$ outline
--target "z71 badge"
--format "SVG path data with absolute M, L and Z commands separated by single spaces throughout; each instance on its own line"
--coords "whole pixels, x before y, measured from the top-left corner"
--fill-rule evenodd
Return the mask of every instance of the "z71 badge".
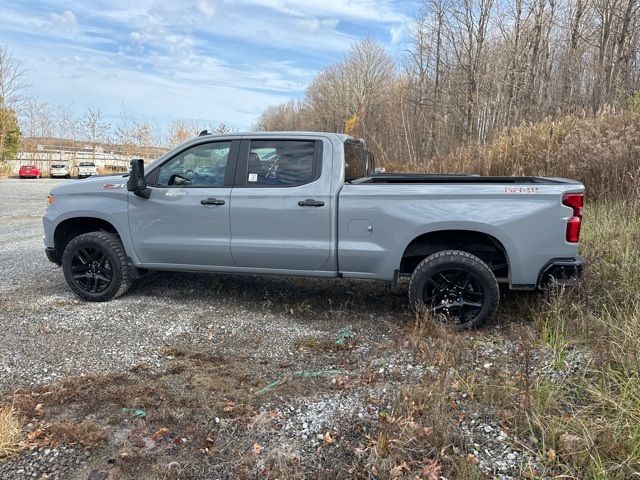
M 126 184 L 124 183 L 115 184 L 111 183 L 106 183 L 102 185 L 102 190 L 119 189 L 120 189 L 124 188 Z
M 504 188 L 505 193 L 526 194 L 538 194 L 540 191 L 539 187 L 535 186 L 509 186 Z

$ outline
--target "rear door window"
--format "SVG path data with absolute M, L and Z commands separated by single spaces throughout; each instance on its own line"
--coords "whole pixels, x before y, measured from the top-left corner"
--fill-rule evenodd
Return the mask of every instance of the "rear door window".
M 247 186 L 258 186 L 262 187 L 273 186 L 288 187 L 297 186 L 312 182 L 319 177 L 321 164 L 318 158 L 319 142 L 311 140 L 251 140 L 249 144 L 246 174 L 245 178 Z

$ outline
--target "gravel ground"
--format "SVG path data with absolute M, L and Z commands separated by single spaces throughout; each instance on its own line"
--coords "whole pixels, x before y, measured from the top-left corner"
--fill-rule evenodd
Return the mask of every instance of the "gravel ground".
M 0 269 L 3 273 L 0 283 L 0 323 L 3 327 L 3 341 L 0 345 L 0 387 L 49 383 L 66 376 L 100 372 L 126 371 L 138 363 L 160 368 L 160 351 L 166 346 L 202 344 L 211 349 L 221 348 L 227 352 L 273 362 L 289 360 L 295 353 L 295 340 L 305 336 L 334 335 L 344 324 L 348 312 L 336 310 L 330 318 L 318 318 L 312 312 L 311 300 L 328 305 L 328 299 L 317 296 L 316 287 L 322 294 L 335 289 L 335 282 L 200 274 L 156 274 L 142 280 L 125 297 L 106 303 L 90 303 L 80 300 L 67 287 L 61 269 L 46 260 L 41 220 L 46 204 L 46 194 L 59 180 L 40 179 L 36 180 L 0 180 Z M 385 295 L 388 289 L 382 285 L 352 282 L 342 294 L 334 298 L 334 304 L 348 303 L 350 294 L 360 287 L 366 288 L 365 296 Z M 384 338 L 385 329 L 368 320 L 370 316 L 365 312 L 356 318 L 359 328 Z M 398 322 L 390 313 L 378 321 Z
M 6 402 L 20 392 L 32 390 L 33 405 L 49 397 L 58 399 L 43 408 L 52 416 L 46 420 L 92 421 L 104 427 L 109 439 L 100 449 L 86 449 L 73 440 L 49 446 L 36 443 L 21 455 L 0 464 L 0 479 L 194 478 L 238 478 L 229 459 L 188 472 L 182 458 L 170 457 L 182 442 L 195 442 L 198 428 L 206 428 L 206 444 L 213 432 L 257 456 L 252 474 L 265 476 L 277 452 L 280 464 L 289 462 L 312 469 L 322 448 L 333 447 L 356 425 L 370 425 L 378 420 L 379 412 L 388 408 L 401 388 L 426 382 L 440 372 L 438 363 L 419 360 L 408 336 L 412 319 L 405 306 L 405 290 L 395 294 L 384 284 L 355 281 L 328 281 L 228 275 L 157 273 L 140 280 L 124 297 L 103 304 L 80 301 L 67 287 L 60 269 L 47 261 L 43 249 L 41 220 L 48 190 L 64 180 L 30 180 L 0 179 L 0 286 L 0 389 Z M 524 467 L 536 470 L 536 460 L 504 431 L 490 412 L 463 411 L 468 403 L 462 396 L 457 403 L 464 414 L 458 430 L 463 439 L 457 453 L 476 456 L 481 471 L 498 478 L 519 478 Z M 131 419 L 123 401 L 110 398 L 100 405 L 111 413 L 90 409 L 86 385 L 63 402 L 60 392 L 72 391 L 65 381 L 84 377 L 93 383 L 104 377 L 105 390 L 123 380 L 115 374 L 138 375 L 141 370 L 158 385 L 175 388 L 182 397 L 166 414 Z M 512 368 L 520 340 L 513 334 L 521 325 L 501 322 L 478 332 L 458 334 L 475 349 L 466 353 L 464 367 L 483 375 Z M 542 359 L 540 374 L 554 378 L 572 373 L 588 362 L 579 352 L 568 357 L 576 361 L 556 370 L 549 352 L 539 351 L 533 357 Z M 139 444 L 146 462 L 156 453 L 164 464 L 124 475 L 132 446 Z M 186 425 L 179 412 L 215 398 L 224 407 L 208 409 L 193 425 Z M 187 433 L 172 437 L 173 444 L 160 448 L 167 435 L 154 432 L 176 416 Z M 239 428 L 233 413 L 244 395 L 251 395 L 250 420 Z M 42 414 L 35 406 L 27 430 L 38 431 Z

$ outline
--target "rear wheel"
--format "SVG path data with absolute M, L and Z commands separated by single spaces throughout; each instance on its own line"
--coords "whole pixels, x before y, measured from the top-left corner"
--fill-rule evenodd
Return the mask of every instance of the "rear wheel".
M 423 260 L 416 268 L 412 275 L 409 287 L 409 297 L 413 308 L 426 308 L 432 317 L 451 323 L 458 329 L 465 329 L 478 327 L 493 317 L 499 302 L 499 288 L 495 277 L 490 268 L 479 258 L 466 252 L 454 250 L 437 252 Z
M 72 290 L 82 298 L 92 301 L 106 301 L 122 295 L 129 289 L 132 283 L 132 278 L 128 267 L 126 253 L 118 236 L 107 232 L 98 231 L 83 234 L 71 240 L 65 249 L 62 258 L 62 265 L 66 281 Z

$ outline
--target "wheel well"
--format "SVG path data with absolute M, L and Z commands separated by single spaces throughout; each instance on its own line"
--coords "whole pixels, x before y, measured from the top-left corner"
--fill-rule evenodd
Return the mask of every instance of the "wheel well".
M 70 241 L 74 238 L 82 234 L 95 231 L 104 231 L 115 234 L 119 236 L 118 232 L 112 224 L 104 220 L 90 217 L 76 217 L 61 222 L 56 228 L 54 234 L 54 252 L 57 263 L 61 263 L 63 252 Z
M 427 233 L 415 238 L 406 248 L 403 254 L 400 267 L 400 274 L 411 274 L 423 259 L 439 251 L 446 250 L 460 250 L 473 254 L 485 262 L 492 270 L 497 279 L 508 279 L 508 259 L 506 251 L 501 243 L 490 235 L 480 232 L 464 230 L 447 230 Z

